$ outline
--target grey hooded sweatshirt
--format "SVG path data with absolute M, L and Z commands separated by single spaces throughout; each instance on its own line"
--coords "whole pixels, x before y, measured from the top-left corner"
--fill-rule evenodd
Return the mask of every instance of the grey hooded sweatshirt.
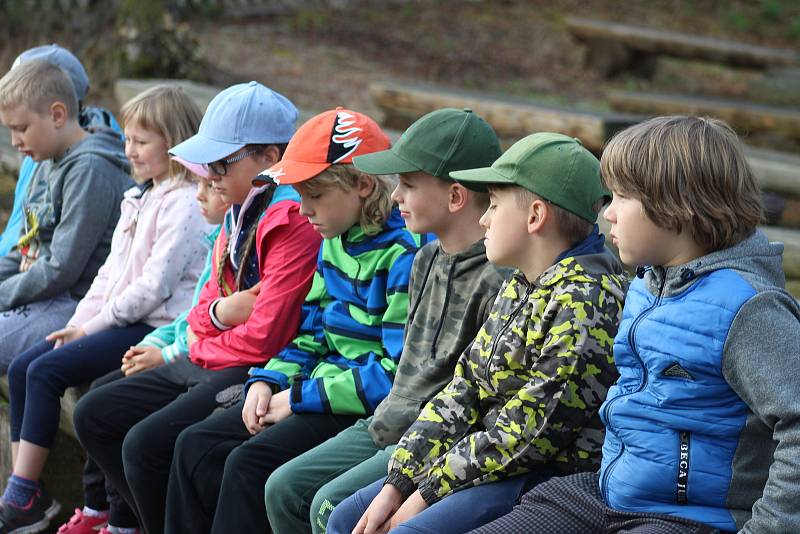
M 129 176 L 129 166 L 124 154 L 124 143 L 116 132 L 104 129 L 96 131 L 68 149 L 61 157 L 42 162 L 37 170 L 24 205 L 27 221 L 22 233 L 27 236 L 28 247 L 38 248 L 38 258 L 26 272 L 20 272 L 21 252 L 15 249 L 7 256 L 0 258 L 0 311 L 68 293 L 78 300 L 85 294 L 110 250 L 111 238 L 118 219 L 123 192 L 133 184 Z
M 421 409 L 434 395 L 452 379 L 454 369 L 459 356 L 474 338 L 486 318 L 504 279 L 512 274 L 510 269 L 500 268 L 490 263 L 486 257 L 484 241 L 480 240 L 462 252 L 447 255 L 437 241 L 424 245 L 414 258 L 409 285 L 409 311 L 404 340 L 403 350 L 391 390 L 388 395 L 377 407 L 373 417 L 369 418 L 369 431 L 376 445 L 383 447 L 395 444 L 418 416 Z
M 797 374 L 800 367 L 800 307 L 795 299 L 784 290 L 785 280 L 782 265 L 783 244 L 770 242 L 762 232 L 757 232 L 733 247 L 708 254 L 682 266 L 653 269 L 645 274 L 644 280 L 650 292 L 657 295 L 663 283 L 663 298 L 677 297 L 706 273 L 723 269 L 734 269 L 757 292 L 740 307 L 730 326 L 723 350 L 722 371 L 724 378 L 749 409 L 733 459 L 729 489 L 727 495 L 727 507 L 741 532 L 751 534 L 800 533 L 800 379 Z

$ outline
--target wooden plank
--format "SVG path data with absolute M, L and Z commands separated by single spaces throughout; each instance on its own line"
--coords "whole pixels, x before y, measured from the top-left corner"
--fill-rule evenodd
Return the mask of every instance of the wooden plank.
M 762 189 L 791 197 L 800 198 L 800 157 L 790 154 L 765 149 L 746 147 L 745 152 L 746 158 Z
M 679 114 L 712 116 L 726 121 L 736 130 L 747 132 L 752 131 L 764 131 L 781 134 L 793 138 L 800 138 L 800 109 L 756 104 L 739 100 L 649 92 L 619 91 L 610 91 L 607 96 L 609 103 L 614 109 L 627 112 L 648 114 L 653 116 Z
M 221 88 L 188 80 L 168 79 L 121 79 L 116 82 L 114 87 L 115 97 L 117 101 L 120 105 L 142 92 L 158 84 L 175 84 L 181 86 L 191 98 L 193 98 L 203 112 L 207 108 L 208 104 L 221 90 Z
M 541 104 L 533 101 L 491 95 L 425 84 L 398 84 L 374 83 L 369 86 L 372 97 L 385 114 L 383 123 L 392 128 L 403 130 L 423 114 L 442 107 L 470 108 L 483 117 L 494 127 L 500 137 L 520 137 L 539 131 L 553 131 L 579 138 L 588 149 L 599 152 L 607 140 L 617 131 L 642 120 L 642 116 L 617 113 L 593 113 Z
M 630 49 L 642 52 L 667 55 L 684 58 L 705 60 L 734 66 L 745 67 L 763 68 L 774 65 L 790 65 L 800 63 L 800 55 L 794 50 L 753 45 L 732 41 L 653 29 L 618 23 L 573 17 L 569 17 L 566 21 L 567 29 L 580 40 L 593 40 L 602 39 L 619 42 Z
M 210 102 L 223 88 L 183 79 L 121 79 L 115 83 L 115 97 L 120 105 L 142 92 L 156 85 L 166 83 L 176 84 L 182 87 L 204 112 Z M 298 126 L 313 116 L 321 112 L 312 110 L 299 110 Z

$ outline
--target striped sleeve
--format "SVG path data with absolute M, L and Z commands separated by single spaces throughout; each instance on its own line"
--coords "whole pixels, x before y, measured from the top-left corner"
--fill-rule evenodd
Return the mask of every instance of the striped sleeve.
M 250 368 L 250 378 L 245 385 L 247 389 L 251 383 L 258 381 L 267 381 L 280 391 L 289 388 L 291 379 L 297 376 L 310 374 L 321 358 L 328 352 L 328 348 L 323 326 L 323 312 L 329 300 L 320 266 L 322 249 L 320 249 L 317 270 L 314 275 L 311 288 L 302 307 L 300 328 L 297 335 L 290 344 L 283 349 L 270 360 L 264 368 Z
M 326 322 L 327 336 L 339 350 L 327 356 L 312 373 L 312 378 L 293 381 L 290 397 L 291 408 L 294 413 L 306 412 L 369 415 L 390 390 L 403 346 L 403 331 L 408 311 L 408 292 L 410 271 L 417 248 L 406 249 L 398 245 L 388 255 L 389 270 L 375 275 L 370 288 L 383 287 L 382 295 L 369 295 L 367 310 L 351 305 L 336 303 L 343 309 L 340 315 L 352 319 L 347 325 L 349 330 L 336 333 L 336 312 L 325 315 L 331 319 Z

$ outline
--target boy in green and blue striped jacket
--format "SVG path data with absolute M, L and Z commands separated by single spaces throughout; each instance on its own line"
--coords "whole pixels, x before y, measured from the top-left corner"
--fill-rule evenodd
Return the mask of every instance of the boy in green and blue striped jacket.
M 385 178 L 359 172 L 350 164 L 354 156 L 389 148 L 389 140 L 373 120 L 359 113 L 339 108 L 313 117 L 296 132 L 281 161 L 265 173 L 280 184 L 293 184 L 302 198 L 300 211 L 325 239 L 318 257 L 317 271 L 305 302 L 299 335 L 269 361 L 264 369 L 252 369 L 245 401 L 185 430 L 177 440 L 168 489 L 165 532 L 265 532 L 268 528 L 263 498 L 263 485 L 274 469 L 338 433 L 372 411 L 389 392 L 403 347 L 403 329 L 407 319 L 409 278 L 414 256 L 427 238 L 408 231 L 390 196 L 394 184 Z

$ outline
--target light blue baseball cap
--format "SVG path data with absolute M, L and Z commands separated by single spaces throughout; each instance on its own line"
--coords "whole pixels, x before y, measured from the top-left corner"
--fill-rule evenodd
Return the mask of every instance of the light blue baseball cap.
M 84 100 L 89 90 L 89 79 L 86 71 L 77 57 L 68 50 L 56 44 L 52 44 L 35 47 L 27 50 L 23 52 L 17 57 L 12 65 L 11 69 L 23 63 L 34 60 L 44 60 L 62 69 L 69 77 L 74 87 L 77 99 L 80 103 Z
M 292 102 L 282 95 L 255 81 L 230 86 L 214 97 L 201 121 L 197 134 L 170 149 L 170 153 L 192 163 L 206 164 L 220 160 L 249 144 L 279 144 L 288 143 L 295 131 L 295 123 L 298 118 L 298 111 Z

